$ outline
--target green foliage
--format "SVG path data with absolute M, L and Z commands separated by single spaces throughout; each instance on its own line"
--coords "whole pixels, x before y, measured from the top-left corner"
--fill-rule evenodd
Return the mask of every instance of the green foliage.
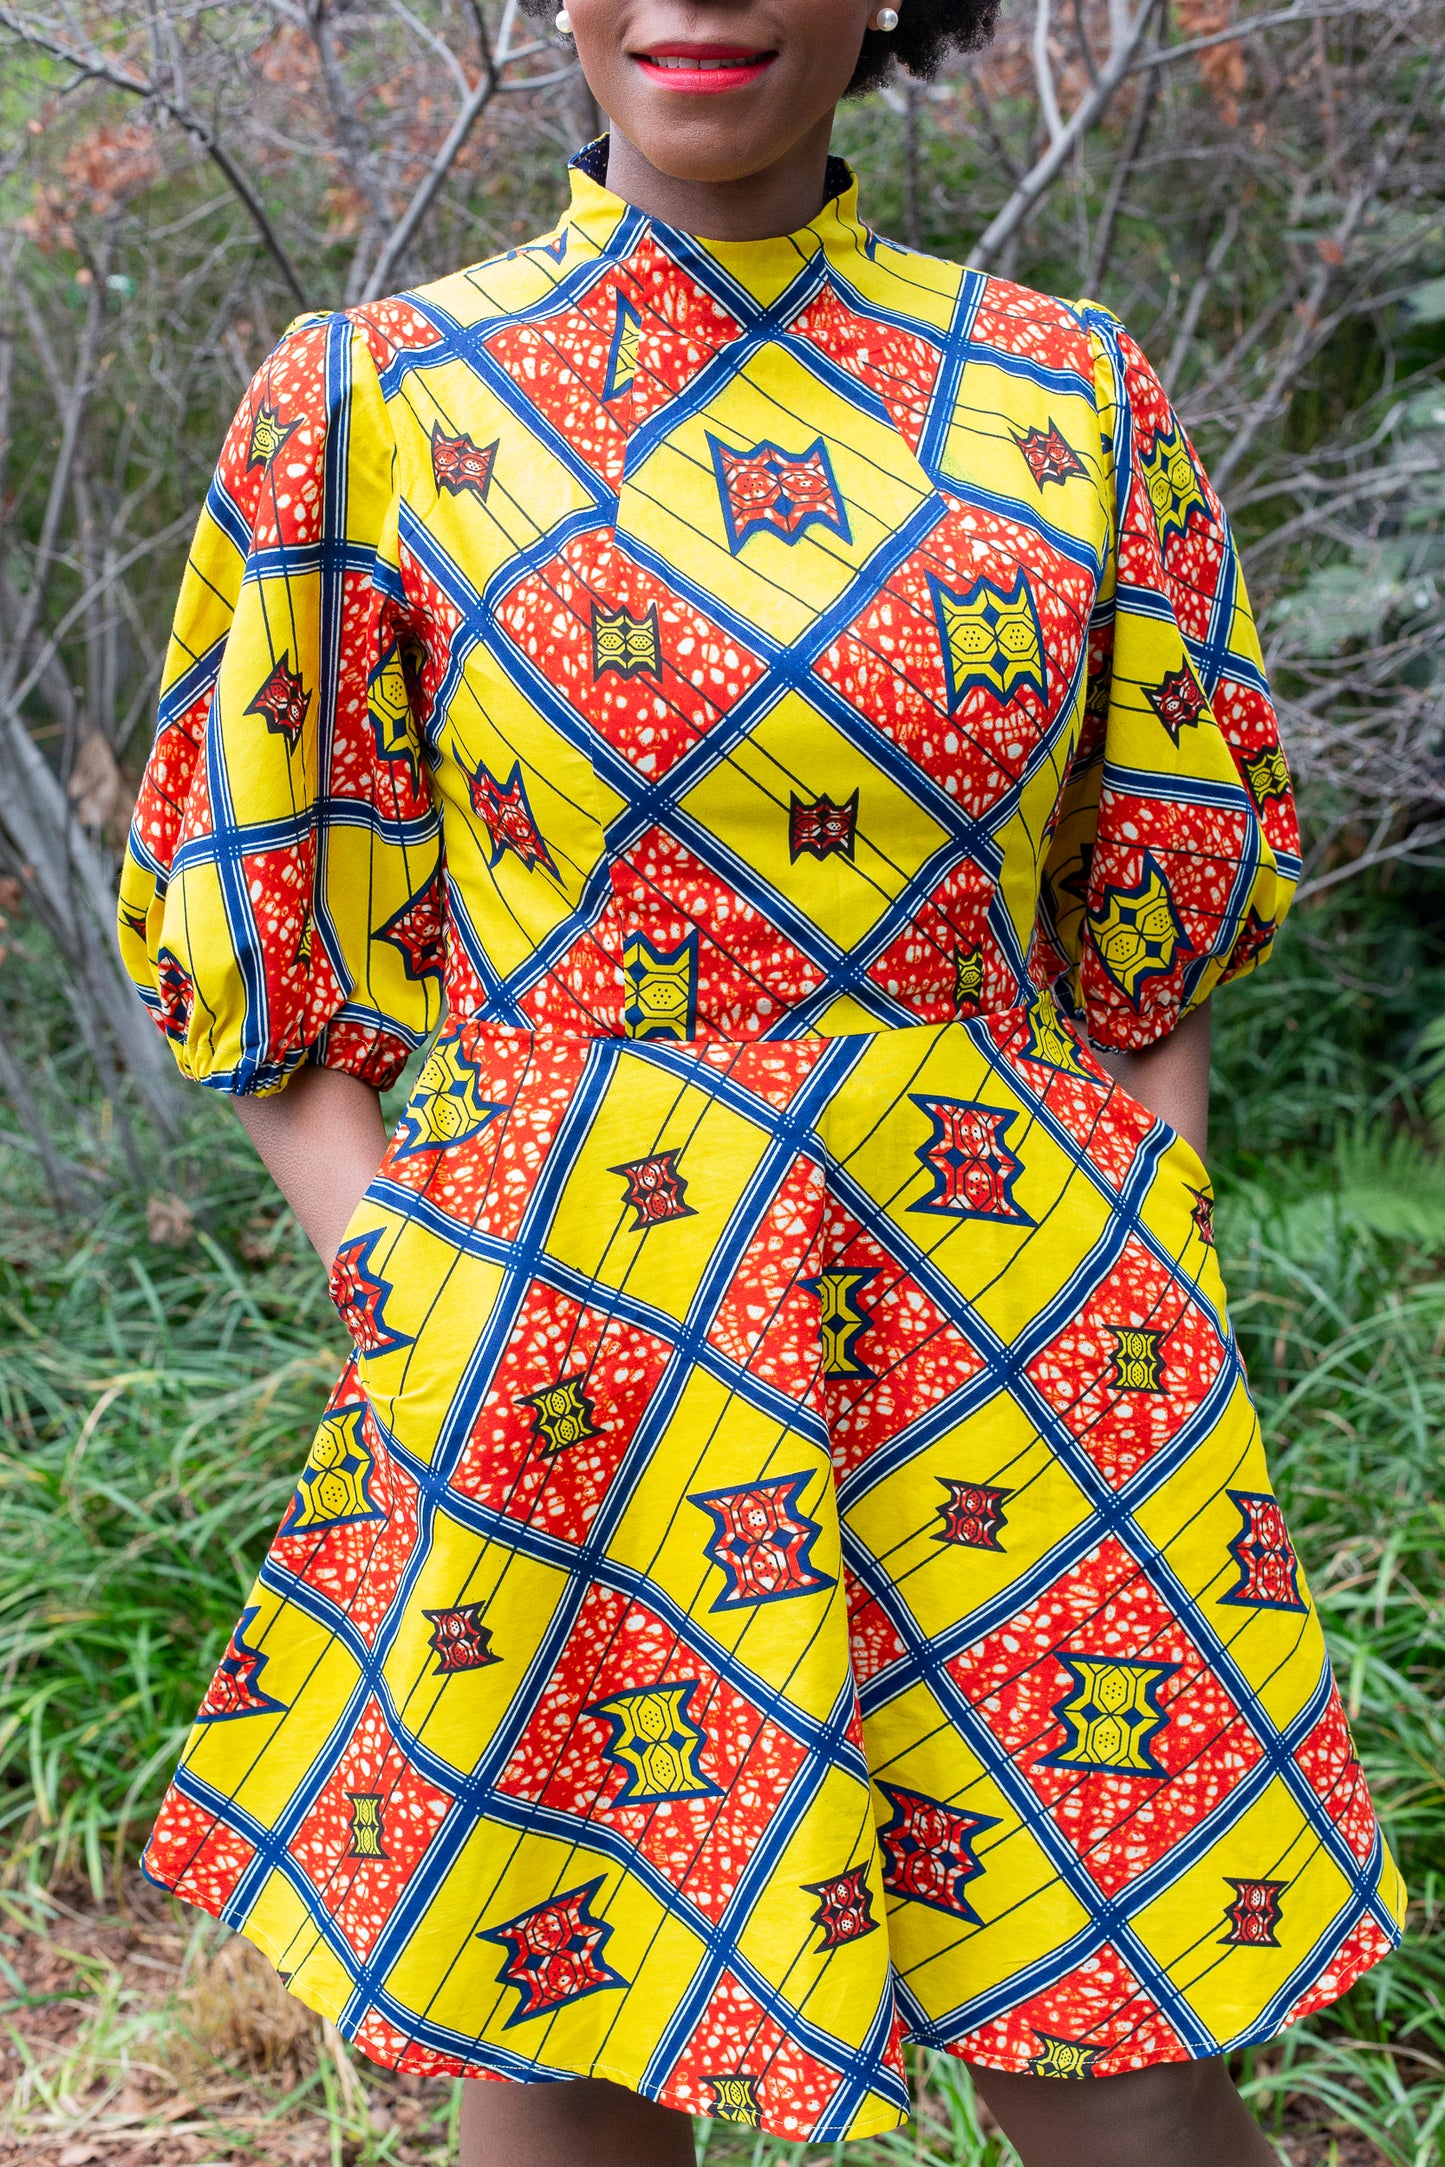
M 1419 1045 L 1421 1060 L 1421 1094 L 1423 1107 L 1437 1133 L 1445 1140 L 1445 1013 L 1441 1013 L 1421 1034 Z

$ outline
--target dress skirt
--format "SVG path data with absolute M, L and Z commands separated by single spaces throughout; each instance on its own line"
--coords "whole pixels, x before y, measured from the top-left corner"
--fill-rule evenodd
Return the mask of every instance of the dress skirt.
M 1398 1939 L 1401 1885 L 1380 1838 L 1305 1581 L 1274 1496 L 1217 1266 L 1208 1176 L 1192 1147 L 1110 1081 L 1047 997 L 976 1020 L 842 1037 L 729 1043 L 584 1039 L 449 1022 L 336 1258 L 331 1291 L 355 1341 L 280 1529 L 209 1691 L 146 1855 L 152 1878 L 249 1935 L 301 1997 L 376 2061 L 400 2070 L 533 2079 L 604 2075 L 671 2106 L 822 2143 L 894 2128 L 909 2112 L 902 2046 L 912 2039 L 994 2069 L 1081 2078 L 1201 2057 L 1260 2040 L 1333 1999 Z

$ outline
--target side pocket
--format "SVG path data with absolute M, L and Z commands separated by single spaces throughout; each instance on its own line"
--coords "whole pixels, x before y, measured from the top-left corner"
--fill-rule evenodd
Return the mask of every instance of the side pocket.
M 384 1324 L 384 1301 L 392 1289 L 373 1263 L 376 1247 L 394 1227 L 397 1216 L 390 1196 L 381 1193 L 389 1173 L 398 1137 L 394 1132 L 374 1176 L 363 1191 L 347 1223 L 328 1274 L 328 1289 L 333 1303 L 351 1335 L 359 1357 L 378 1353 L 405 1342 Z
M 1111 1093 L 1122 1105 L 1132 1110 L 1142 1123 L 1163 1130 L 1167 1140 L 1163 1159 L 1171 1162 L 1193 1190 L 1212 1195 L 1212 1180 L 1205 1164 L 1195 1147 L 1165 1119 L 1147 1107 L 1121 1084 L 1104 1072 L 1104 1080 L 1109 1085 Z

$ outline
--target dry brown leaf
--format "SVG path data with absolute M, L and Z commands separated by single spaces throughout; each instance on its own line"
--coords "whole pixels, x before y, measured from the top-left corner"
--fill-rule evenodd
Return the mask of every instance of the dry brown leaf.
M 194 1235 L 194 1215 L 186 1201 L 170 1193 L 154 1193 L 147 1200 L 147 1223 L 149 1239 L 155 1246 L 183 1247 Z

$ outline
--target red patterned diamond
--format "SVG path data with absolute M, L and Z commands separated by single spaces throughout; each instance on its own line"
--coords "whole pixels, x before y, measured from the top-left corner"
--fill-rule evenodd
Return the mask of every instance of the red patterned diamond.
M 419 1775 L 391 1733 L 376 1701 L 369 1699 L 344 1749 L 287 1849 L 311 1883 L 317 1899 L 336 1919 L 354 1950 L 366 1955 L 415 1876 L 420 1863 L 453 1804 L 452 1795 Z
M 1187 2061 L 1191 2053 L 1127 1964 L 1107 1942 L 1052 1986 L 998 2018 L 949 2043 L 948 2051 L 989 2067 L 1061 2078 L 1104 2077 L 1155 2064 Z
M 1259 1761 L 1263 1748 L 1204 1655 L 1122 1545 L 1112 1536 L 1017 1615 L 949 1663 L 949 1671 L 1050 1811 L 1097 1886 L 1111 1896 L 1214 1811 Z M 1159 1722 L 1148 1742 L 1149 1772 L 1064 1765 L 1081 1709 L 1081 1673 L 1108 1686 L 1101 1667 L 1111 1663 L 1151 1686 L 1150 1706 Z

